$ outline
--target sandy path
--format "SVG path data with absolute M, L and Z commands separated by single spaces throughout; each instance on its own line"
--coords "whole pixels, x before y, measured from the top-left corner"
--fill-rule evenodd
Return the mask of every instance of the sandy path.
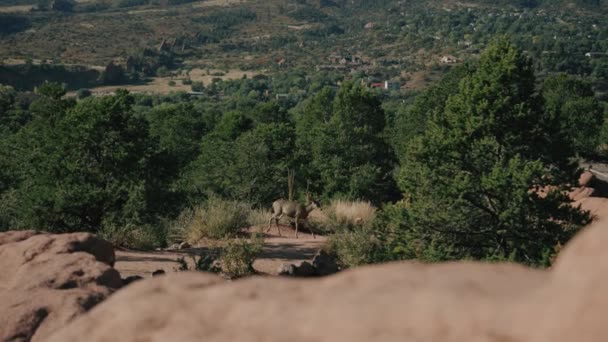
M 263 250 L 253 265 L 254 269 L 261 273 L 275 275 L 280 265 L 284 263 L 294 263 L 305 260 L 311 260 L 314 255 L 323 245 L 327 241 L 326 237 L 318 236 L 314 239 L 307 232 L 299 232 L 299 238 L 295 239 L 292 227 L 281 225 L 282 238 L 278 236 L 275 226 L 270 233 L 265 234 L 265 241 Z M 180 265 L 176 260 L 183 256 L 192 270 L 194 263 L 191 256 L 197 256 L 208 250 L 208 246 L 197 246 L 193 248 L 180 250 L 169 250 L 150 252 L 145 252 L 122 250 L 116 250 L 117 259 L 115 267 L 121 274 L 123 278 L 135 275 L 149 278 L 154 271 L 161 269 L 168 273 L 177 271 Z
M 264 248 L 261 254 L 254 263 L 253 266 L 258 272 L 275 275 L 279 266 L 284 263 L 294 263 L 305 260 L 311 260 L 317 251 L 322 248 L 327 239 L 326 237 L 317 235 L 314 240 L 310 233 L 299 231 L 297 240 L 294 236 L 295 231 L 289 226 L 281 225 L 282 238 L 278 236 L 277 229 L 273 226 L 270 232 L 266 234 Z

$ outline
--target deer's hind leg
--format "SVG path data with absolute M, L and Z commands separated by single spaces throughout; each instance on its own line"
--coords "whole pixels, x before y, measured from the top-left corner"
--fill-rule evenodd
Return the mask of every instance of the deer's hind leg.
M 271 215 L 270 220 L 269 220 L 266 232 L 267 234 L 270 231 L 271 227 L 272 221 L 275 217 L 275 215 L 272 211 Z
M 283 215 L 282 213 L 277 217 L 275 218 L 275 222 L 277 227 L 278 233 L 278 234 L 281 238 L 281 235 L 282 237 L 279 223 L 280 218 L 281 219 Z

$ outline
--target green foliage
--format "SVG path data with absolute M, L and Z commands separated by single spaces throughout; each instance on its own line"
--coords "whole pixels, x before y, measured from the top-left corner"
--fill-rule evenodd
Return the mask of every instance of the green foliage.
M 192 256 L 192 260 L 194 265 L 194 270 L 205 272 L 221 273 L 228 278 L 233 279 L 253 274 L 255 273 L 252 264 L 262 250 L 264 243 L 264 238 L 262 233 L 257 233 L 249 240 L 239 238 L 233 239 L 225 239 L 220 247 L 215 247 L 202 252 L 198 257 Z M 179 271 L 186 271 L 191 268 L 183 256 L 176 260 L 179 264 Z
M 376 262 L 375 255 L 380 247 L 379 242 L 372 231 L 368 227 L 362 226 L 357 226 L 350 228 L 344 226 L 336 231 L 337 232 L 330 236 L 327 247 L 331 253 L 335 253 L 342 267 L 347 268 L 359 266 Z
M 543 196 L 540 191 L 548 186 L 560 186 L 566 180 L 575 181 L 576 174 L 567 154 L 553 155 L 546 152 L 551 143 L 545 139 L 555 133 L 545 126 L 541 104 L 534 96 L 534 75 L 529 61 L 506 39 L 498 39 L 482 55 L 477 70 L 461 81 L 458 93 L 448 98 L 444 111 L 432 119 L 423 135 L 413 140 L 400 173 L 400 185 L 412 200 L 409 225 L 403 233 L 408 242 L 403 253 L 412 258 L 431 251 L 434 260 L 439 247 L 444 259 L 504 257 L 511 256 L 517 261 L 532 264 L 541 264 L 543 251 L 567 240 L 588 220 L 587 216 L 569 206 L 567 197 L 557 190 Z
M 249 275 L 255 272 L 252 265 L 258 254 L 262 251 L 264 240 L 263 233 L 253 235 L 251 242 L 243 239 L 238 239 L 228 240 L 222 248 L 219 261 L 220 260 L 223 273 L 230 278 L 237 278 Z
M 66 12 L 72 12 L 74 9 L 76 3 L 72 0 L 53 0 L 51 3 L 51 9 L 55 11 Z
M 116 96 L 84 100 L 75 105 L 70 101 L 58 99 L 61 93 L 57 87 L 46 85 L 37 90 L 45 96 L 31 104 L 35 118 L 11 137 L 8 151 L 11 155 L 11 170 L 19 176 L 13 186 L 13 200 L 19 205 L 9 215 L 13 228 L 26 227 L 40 227 L 53 232 L 82 231 L 96 232 L 113 227 L 123 227 L 130 224 L 138 227 L 152 221 L 155 213 L 160 213 L 162 191 L 153 190 L 157 185 L 156 173 L 160 168 L 154 164 L 156 142 L 149 137 L 147 121 L 135 117 L 131 108 L 133 100 L 125 91 L 119 91 Z
M 424 133 L 428 121 L 444 111 L 447 99 L 458 92 L 460 81 L 465 77 L 469 76 L 474 70 L 474 66 L 470 64 L 465 64 L 456 67 L 446 74 L 439 83 L 431 87 L 415 98 L 414 103 L 406 107 L 402 107 L 402 111 L 398 112 L 394 120 L 394 125 L 392 128 L 392 142 L 397 155 L 402 157 L 406 156 L 408 147 L 412 139 L 416 136 Z
M 315 185 L 327 198 L 337 195 L 352 199 L 368 199 L 376 203 L 391 198 L 392 180 L 391 173 L 393 166 L 393 154 L 385 135 L 385 116 L 376 97 L 364 88 L 353 83 L 346 82 L 342 86 L 331 103 L 331 111 L 326 107 L 331 97 L 330 90 L 324 90 L 312 100 L 302 117 L 296 117 L 299 149 L 308 151 L 304 152 L 304 158 L 310 158 L 313 170 L 319 174 L 319 183 Z
M 115 246 L 138 250 L 152 250 L 157 247 L 162 247 L 166 246 L 167 237 L 166 234 L 166 229 L 161 222 L 154 225 L 150 224 L 140 225 L 127 224 L 122 226 L 110 225 L 104 225 L 101 230 L 97 233 L 100 238 L 110 242 Z
M 198 82 L 192 82 L 191 86 L 191 90 L 194 92 L 203 92 L 205 89 L 203 84 L 204 83 L 196 81 Z
M 92 96 L 92 92 L 88 89 L 79 89 L 77 92 L 77 98 L 82 100 L 83 99 Z
M 280 123 L 270 124 L 260 124 L 250 131 L 238 134 L 244 127 L 248 127 L 250 121 L 243 121 L 241 116 L 237 121 L 221 122 L 216 128 L 216 133 L 204 137 L 199 158 L 190 166 L 185 185 L 194 200 L 204 195 L 205 191 L 211 191 L 224 197 L 247 200 L 255 204 L 266 204 L 277 198 L 285 195 L 285 172 L 291 166 L 294 155 L 294 131 L 289 125 Z M 230 138 L 237 140 L 231 143 Z
M 599 102 L 596 98 L 590 84 L 580 79 L 562 74 L 547 78 L 543 83 L 542 94 L 545 105 L 545 124 L 555 133 L 550 137 L 552 144 L 557 150 L 551 152 L 555 154 L 567 152 L 576 153 L 584 156 L 595 155 L 599 143 L 599 133 L 603 120 L 603 112 Z
M 26 17 L 19 15 L 6 14 L 2 13 L 0 16 L 0 36 L 8 34 L 12 34 L 23 31 L 30 27 L 30 20 Z

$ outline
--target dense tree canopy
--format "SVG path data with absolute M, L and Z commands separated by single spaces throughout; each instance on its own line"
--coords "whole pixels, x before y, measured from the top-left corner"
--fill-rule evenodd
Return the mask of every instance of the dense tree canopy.
M 603 122 L 602 103 L 587 78 L 537 72 L 536 64 L 509 40 L 497 39 L 477 60 L 454 67 L 431 88 L 418 92 L 389 92 L 367 88 L 363 75 L 341 77 L 325 72 L 310 76 L 298 70 L 280 75 L 214 81 L 199 94 L 175 93 L 161 97 L 118 91 L 112 96 L 70 97 L 62 86 L 44 82 L 32 92 L 16 91 L 12 87 L 0 86 L 0 230 L 38 227 L 53 231 L 87 230 L 110 236 L 134 232 L 152 237 L 147 246 L 166 243 L 167 227 L 179 223 L 178 215 L 212 198 L 246 201 L 248 206 L 268 208 L 274 199 L 288 196 L 288 174 L 295 174 L 295 198 L 303 199 L 306 189 L 325 204 L 335 199 L 369 200 L 378 206 L 377 219 L 365 227 L 339 226 L 354 250 L 365 251 L 365 256 L 353 258 L 362 262 L 415 258 L 426 260 L 462 259 L 509 259 L 535 265 L 548 265 L 556 247 L 566 242 L 589 218 L 570 206 L 564 191 L 577 181 L 579 158 L 604 158 L 599 132 Z
M 571 154 L 547 155 L 547 146 L 554 146 L 548 139 L 558 132 L 546 124 L 541 100 L 535 96 L 535 78 L 529 61 L 507 40 L 501 39 L 493 43 L 482 55 L 476 71 L 462 80 L 457 93 L 447 99 L 444 111 L 431 119 L 424 134 L 413 141 L 405 157 L 400 176 L 400 185 L 411 198 L 410 225 L 403 232 L 407 243 L 404 253 L 414 258 L 419 251 L 439 245 L 445 249 L 444 258 L 508 258 L 534 264 L 543 263 L 550 248 L 567 240 L 585 221 L 585 216 L 565 204 L 568 200 L 566 196 L 555 190 L 544 196 L 541 191 L 547 187 L 563 185 L 563 180 L 575 181 L 576 173 L 569 167 L 559 169 L 554 166 L 569 166 Z

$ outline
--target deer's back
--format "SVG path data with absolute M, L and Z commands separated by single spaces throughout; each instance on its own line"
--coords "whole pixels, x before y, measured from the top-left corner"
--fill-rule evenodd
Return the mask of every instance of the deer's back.
M 298 203 L 294 201 L 284 200 L 285 199 L 280 199 L 273 202 L 273 206 L 272 210 L 274 214 L 283 214 L 290 217 L 295 217 L 298 212 L 301 211 L 302 206 Z

